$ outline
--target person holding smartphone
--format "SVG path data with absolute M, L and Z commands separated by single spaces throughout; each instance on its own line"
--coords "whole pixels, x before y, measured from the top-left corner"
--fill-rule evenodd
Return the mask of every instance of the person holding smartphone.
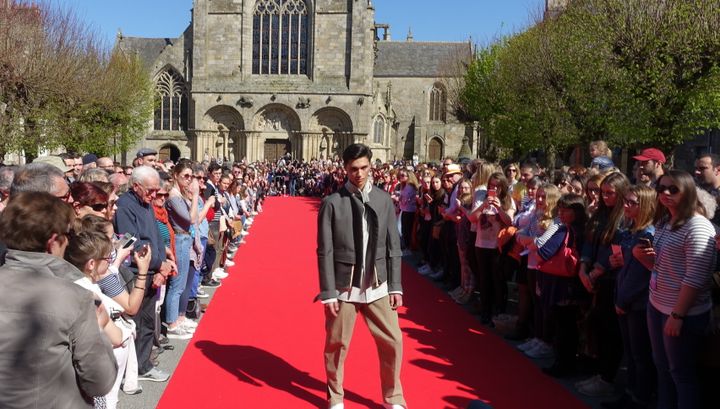
M 652 247 L 635 246 L 632 253 L 651 273 L 649 284 L 649 299 L 647 314 L 651 345 L 658 378 L 658 408 L 702 408 L 701 387 L 698 377 L 698 359 L 701 343 L 709 321 L 712 307 L 711 294 L 711 278 L 715 264 L 715 230 L 711 222 L 699 212 L 696 186 L 692 176 L 685 171 L 670 170 L 657 180 L 656 190 L 659 197 L 655 219 L 656 231 Z
M 615 296 L 615 310 L 618 316 L 628 374 L 627 387 L 620 399 L 609 403 L 611 407 L 623 407 L 647 408 L 651 401 L 655 376 L 651 353 L 650 341 L 647 325 L 648 284 L 651 271 L 632 255 L 634 247 L 651 248 L 655 230 L 653 222 L 656 206 L 656 193 L 652 188 L 642 185 L 635 185 L 628 188 L 624 196 L 624 216 L 630 223 L 627 230 L 617 231 L 613 253 L 609 258 L 609 268 L 619 269 L 616 277 Z

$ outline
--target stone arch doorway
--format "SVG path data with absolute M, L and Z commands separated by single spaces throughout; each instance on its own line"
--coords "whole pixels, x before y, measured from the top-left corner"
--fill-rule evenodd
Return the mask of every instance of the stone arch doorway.
M 442 160 L 443 154 L 443 142 L 438 136 L 431 138 L 429 142 L 428 141 L 427 161 L 432 162 L 438 162 Z
M 276 162 L 287 154 L 291 152 L 292 147 L 290 141 L 285 139 L 266 139 L 264 143 L 264 159 L 272 162 Z
M 180 158 L 181 153 L 178 147 L 173 144 L 167 144 L 160 147 L 159 152 L 159 159 L 163 161 L 171 160 L 173 163 L 177 163 Z
M 341 156 L 345 148 L 354 142 L 353 129 L 352 121 L 349 115 L 340 109 L 331 107 L 327 107 L 319 110 L 313 114 L 310 124 L 310 130 L 317 136 L 319 136 L 319 144 L 310 153 L 313 157 L 331 158 L 336 155 Z
M 246 145 L 244 135 L 244 121 L 241 115 L 235 108 L 225 105 L 218 105 L 208 110 L 204 116 L 202 128 L 204 133 L 208 133 L 207 138 L 207 145 L 202 153 L 204 155 L 208 155 L 213 158 L 232 161 L 245 156 Z
M 271 151 L 277 153 L 285 149 L 291 154 L 293 158 L 298 158 L 302 156 L 300 135 L 301 125 L 299 117 L 293 109 L 287 106 L 280 104 L 272 104 L 264 107 L 258 111 L 253 121 L 253 132 L 259 136 L 266 150 L 265 153 L 271 154 Z

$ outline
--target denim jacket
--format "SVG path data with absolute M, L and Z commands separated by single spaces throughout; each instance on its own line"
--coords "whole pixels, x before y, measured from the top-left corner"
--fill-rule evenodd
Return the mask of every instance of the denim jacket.
M 619 270 L 617 275 L 615 297 L 615 305 L 625 311 L 636 310 L 645 310 L 648 301 L 649 291 L 650 271 L 646 268 L 636 259 L 632 256 L 632 250 L 638 242 L 639 238 L 648 238 L 652 242 L 655 232 L 655 227 L 651 225 L 643 229 L 634 233 L 629 230 L 619 231 L 615 237 L 616 241 L 621 247 L 623 256 L 624 264 Z

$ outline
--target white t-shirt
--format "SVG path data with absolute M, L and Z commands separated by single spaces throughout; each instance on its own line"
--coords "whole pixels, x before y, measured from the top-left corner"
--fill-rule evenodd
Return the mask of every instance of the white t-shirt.
M 499 231 L 507 226 L 500 221 L 500 216 L 495 208 L 488 208 L 483 211 L 476 223 L 477 234 L 475 243 L 475 247 L 488 249 L 497 248 L 497 239 Z M 516 211 L 516 206 L 513 200 L 510 200 L 511 204 L 511 210 Z

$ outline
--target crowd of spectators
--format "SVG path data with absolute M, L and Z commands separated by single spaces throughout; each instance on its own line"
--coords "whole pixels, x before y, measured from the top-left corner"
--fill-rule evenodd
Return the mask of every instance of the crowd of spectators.
M 647 148 L 634 157 L 634 167 L 625 174 L 615 166 L 609 146 L 600 140 L 590 144 L 591 163 L 547 170 L 534 161 L 496 163 L 479 159 L 456 164 L 450 157 L 437 164 L 400 161 L 374 164 L 371 179 L 395 201 L 404 255 L 420 258 L 418 273 L 437 281 L 457 303 L 469 306 L 487 327 L 505 327 L 507 339 L 521 342 L 517 347 L 532 359 L 553 358 L 554 364 L 543 369 L 551 377 L 573 377 L 591 371 L 590 376 L 574 384 L 579 393 L 594 397 L 617 397 L 602 404 L 610 408 L 708 408 L 719 373 L 718 300 L 717 262 L 720 184 L 720 158 L 710 153 L 698 156 L 693 173 L 669 168 L 664 153 L 657 149 Z M 339 160 L 295 160 L 287 156 L 273 163 L 160 162 L 155 151 L 142 148 L 131 166 L 121 166 L 110 159 L 68 154 L 39 158 L 29 165 L 0 167 L 0 244 L 7 246 L 7 260 L 0 270 L 14 284 L 0 289 L 0 322 L 4 328 L 43 328 L 43 338 L 20 330 L 1 335 L 0 382 L 20 389 L 17 393 L 0 397 L 0 407 L 28 407 L 30 402 L 64 401 L 53 407 L 116 407 L 119 392 L 140 393 L 142 380 L 165 381 L 170 375 L 158 368 L 158 356 L 167 338 L 191 339 L 203 308 L 204 288 L 219 286 L 266 196 L 324 196 L 339 189 L 347 178 Z M 28 377 L 51 369 L 74 381 L 75 391 L 47 388 L 57 379 L 44 379 L 30 387 L 17 382 L 20 367 Z M 84 345 L 53 352 L 69 361 L 41 361 L 50 345 Z M 59 302 L 60 297 L 73 297 L 73 303 Z M 517 303 L 509 303 L 511 293 L 516 294 Z
M 121 395 L 142 393 L 141 381 L 167 382 L 169 374 L 160 367 L 160 352 L 173 348 L 168 339 L 189 340 L 193 335 L 206 305 L 200 301 L 209 297 L 206 289 L 220 286 L 239 246 L 244 243 L 255 216 L 259 214 L 271 180 L 266 165 L 249 166 L 243 163 L 231 164 L 159 161 L 155 150 L 140 149 L 132 167 L 121 167 L 105 156 L 64 154 L 41 157 L 24 166 L 0 166 L 0 273 L 10 281 L 0 289 L 0 325 L 6 329 L 0 337 L 0 383 L 4 384 L 0 402 L 2 408 L 50 407 L 57 408 L 116 408 Z
M 720 247 L 717 206 L 720 195 L 720 158 L 712 153 L 698 156 L 693 173 L 669 168 L 664 153 L 655 148 L 644 149 L 634 159 L 634 168 L 626 174 L 616 167 L 605 141 L 590 144 L 591 165 L 548 170 L 531 161 L 501 164 L 479 159 L 460 164 L 446 158 L 441 167 L 425 164 L 376 167 L 373 182 L 390 194 L 396 204 L 404 254 L 416 253 L 421 260 L 417 272 L 441 283 L 457 303 L 467 305 L 487 327 L 501 327 L 507 339 L 521 342 L 517 347 L 532 359 L 552 359 L 553 364 L 542 369 L 547 375 L 560 378 L 586 377 L 573 385 L 580 394 L 605 399 L 603 408 L 702 408 L 718 404 L 713 388 L 720 379 L 720 335 L 717 252 Z M 509 288 L 516 288 L 517 304 L 509 308 Z

